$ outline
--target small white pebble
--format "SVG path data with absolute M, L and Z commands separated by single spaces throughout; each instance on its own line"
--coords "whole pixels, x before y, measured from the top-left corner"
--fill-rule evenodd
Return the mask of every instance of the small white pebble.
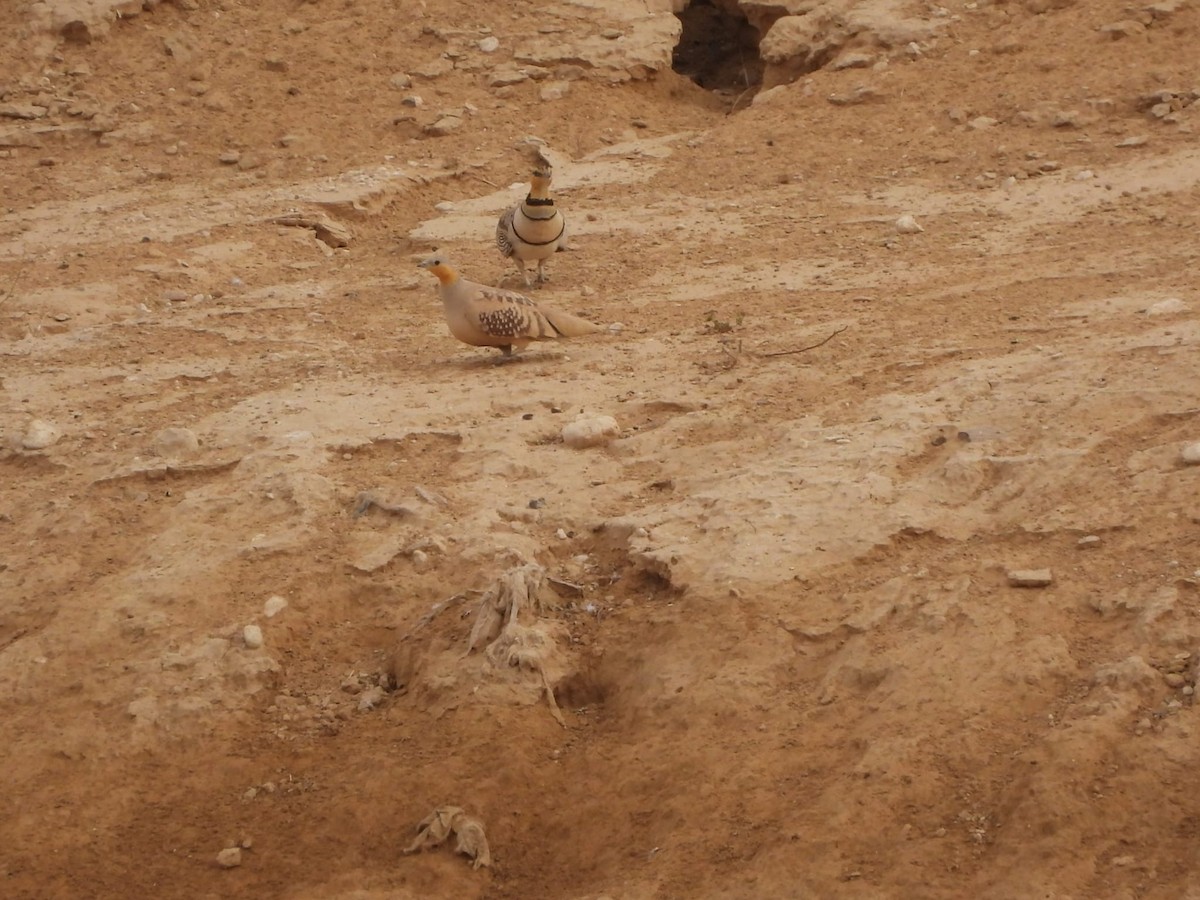
M 1038 569 L 1036 570 L 1009 570 L 1006 575 L 1010 585 L 1018 587 L 1042 587 L 1049 586 L 1054 581 L 1050 569 Z
M 29 423 L 21 440 L 21 447 L 26 450 L 43 450 L 56 443 L 61 435 L 60 429 L 50 423 L 39 419 L 35 419 Z
M 264 615 L 268 618 L 272 618 L 284 610 L 288 605 L 288 601 L 280 595 L 272 595 L 264 604 Z
M 581 415 L 573 422 L 564 427 L 562 431 L 562 439 L 567 446 L 576 449 L 581 449 L 606 444 L 618 435 L 620 431 L 617 421 L 612 416 L 594 415 Z
M 261 628 L 256 625 L 246 625 L 243 629 L 243 639 L 245 646 L 249 649 L 257 649 L 263 647 L 263 634 Z
M 1150 305 L 1146 310 L 1146 314 L 1154 316 L 1163 315 L 1169 315 L 1188 311 L 1188 306 L 1181 298 L 1168 298 Z

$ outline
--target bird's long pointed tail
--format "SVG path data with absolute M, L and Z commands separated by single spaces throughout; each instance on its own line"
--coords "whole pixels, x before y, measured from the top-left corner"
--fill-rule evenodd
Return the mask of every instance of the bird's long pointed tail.
M 598 325 L 574 315 L 550 308 L 541 307 L 541 311 L 547 320 L 560 336 L 569 338 L 598 333 L 604 330 L 603 326 Z

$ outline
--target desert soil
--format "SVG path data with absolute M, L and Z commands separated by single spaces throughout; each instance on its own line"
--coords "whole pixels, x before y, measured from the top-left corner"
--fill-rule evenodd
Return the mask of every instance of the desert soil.
M 1200 440 L 1200 4 L 951 0 L 907 10 L 935 24 L 921 43 L 872 44 L 866 57 L 766 71 L 770 94 L 725 74 L 703 88 L 639 51 L 595 63 L 625 39 L 630 4 L 193 0 L 162 3 L 6 2 L 0 35 L 0 750 L 0 894 L 7 898 L 1179 898 L 1200 898 L 1200 731 L 1193 694 L 1200 654 L 1200 472 L 1186 449 Z M 420 259 L 436 247 L 481 282 L 522 286 L 491 244 L 496 215 L 522 195 L 532 136 L 544 140 L 573 237 L 534 296 L 614 327 L 597 337 L 531 347 L 514 363 L 454 341 Z M 531 648 L 519 661 L 468 642 L 483 591 L 526 562 L 553 580 L 520 615 Z M 459 806 L 485 826 L 492 865 L 476 869 L 452 845 L 405 855 L 420 820 L 442 805 Z M 575 449 L 560 434 L 579 416 L 612 416 L 619 431 L 606 445 Z M 529 70 L 515 46 L 592 42 Z M 240 866 L 219 866 L 218 852 L 238 846 Z

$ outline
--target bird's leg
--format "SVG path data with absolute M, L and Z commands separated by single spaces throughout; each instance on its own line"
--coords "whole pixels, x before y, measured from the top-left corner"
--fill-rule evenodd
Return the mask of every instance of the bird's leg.
M 544 284 L 548 277 L 544 270 L 545 259 L 539 259 L 538 262 L 537 280 L 539 284 Z

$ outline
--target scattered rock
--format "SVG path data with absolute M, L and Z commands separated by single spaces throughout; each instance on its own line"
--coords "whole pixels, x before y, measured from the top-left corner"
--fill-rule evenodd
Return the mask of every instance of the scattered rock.
M 414 491 L 420 499 L 429 504 L 443 507 L 448 506 L 448 500 L 442 495 L 419 484 L 414 486 Z
M 401 540 L 395 536 L 384 534 L 362 534 L 351 545 L 349 564 L 356 569 L 363 572 L 374 572 L 388 565 L 402 550 Z
M 412 83 L 412 77 L 405 73 L 396 73 L 391 76 L 389 80 L 389 84 L 393 89 L 400 90 L 411 88 Z
M 0 105 L 0 117 L 4 117 L 25 120 L 33 120 L 45 117 L 49 111 L 48 107 L 34 104 L 27 104 L 9 103 Z
M 841 51 L 864 47 L 907 48 L 910 56 L 920 56 L 922 43 L 929 41 L 948 22 L 915 17 L 907 17 L 897 12 L 893 4 L 855 3 L 786 3 L 775 5 L 795 14 L 786 14 L 774 20 L 759 42 L 759 54 L 767 65 L 763 84 L 768 87 L 787 82 L 823 66 L 829 60 L 836 60 Z M 768 5 L 755 3 L 742 6 L 764 7 Z
M 448 73 L 453 69 L 453 64 L 449 59 L 443 58 L 439 58 L 427 64 L 413 70 L 412 74 L 425 79 L 432 80 Z
M 1146 308 L 1146 314 L 1154 316 L 1175 314 L 1188 311 L 1189 307 L 1181 298 L 1167 298 L 1153 304 Z
M 875 62 L 875 58 L 872 54 L 860 52 L 853 52 L 841 55 L 832 63 L 831 68 L 834 70 L 840 70 L 854 68 L 868 68 Z
M 1116 22 L 1100 26 L 1098 30 L 1103 34 L 1107 34 L 1112 39 L 1117 40 L 1142 34 L 1146 31 L 1145 27 L 1141 22 L 1130 19 Z
M 384 689 L 377 685 L 374 685 L 363 691 L 360 696 L 357 705 L 358 712 L 366 712 L 374 709 L 383 701 L 385 694 Z
M 492 73 L 488 80 L 488 85 L 492 87 L 501 87 L 520 83 L 529 80 L 529 76 L 525 72 L 512 67 L 504 67 L 496 70 Z
M 239 867 L 242 863 L 242 850 L 238 847 L 224 849 L 217 854 L 216 860 L 218 865 L 223 868 L 228 869 Z
M 1161 1 L 1149 5 L 1145 8 L 1145 12 L 1151 15 L 1154 20 L 1159 20 L 1168 18 L 1175 13 L 1188 7 L 1192 0 L 1159 0 Z
M 310 215 L 301 213 L 290 213 L 268 219 L 269 223 L 285 226 L 311 229 L 317 239 L 331 248 L 343 248 L 348 246 L 353 239 L 353 234 L 350 228 L 322 213 Z
M 219 162 L 224 165 L 235 165 L 241 160 L 241 153 L 235 150 L 228 150 L 221 153 L 218 158 Z
M 356 495 L 354 504 L 352 508 L 352 517 L 358 518 L 366 514 L 374 507 L 399 518 L 406 518 L 416 515 L 416 510 L 406 505 L 389 501 L 378 491 L 361 491 Z
M 65 40 L 69 43 L 77 45 L 87 45 L 92 43 L 93 35 L 91 30 L 87 23 L 81 20 L 73 20 L 65 24 L 62 28 L 60 32 Z
M 1144 136 L 1130 136 L 1118 142 L 1115 146 L 1118 148 L 1133 148 L 1145 146 L 1148 142 L 1148 138 Z
M 500 47 L 500 40 L 494 36 L 488 36 L 479 41 L 477 46 L 481 52 L 488 53 L 493 53 Z
M 1053 581 L 1051 570 L 1047 569 L 1039 569 L 1035 570 L 1007 570 L 1007 577 L 1009 584 L 1016 587 L 1042 587 L 1049 586 Z
M 1098 547 L 1101 543 L 1100 537 L 1096 535 L 1089 535 L 1079 539 L 1077 542 L 1077 547 L 1081 549 L 1092 549 Z
M 577 449 L 583 449 L 608 443 L 619 434 L 619 425 L 612 416 L 582 415 L 562 429 L 562 439 L 567 446 Z
M 287 608 L 288 602 L 284 597 L 277 595 L 273 595 L 265 601 L 263 611 L 265 617 L 272 618 Z
M 1100 685 L 1105 685 L 1120 690 L 1132 690 L 1154 685 L 1158 676 L 1158 672 L 1141 657 L 1135 655 L 1100 667 L 1093 673 L 1093 683 Z
M 915 219 L 911 214 L 903 214 L 894 223 L 895 230 L 901 234 L 907 234 L 922 233 L 924 229 Z
M 154 437 L 153 447 L 156 455 L 166 458 L 171 457 L 179 458 L 195 453 L 199 448 L 199 441 L 194 432 L 189 429 L 180 427 L 170 427 L 160 430 Z
M 463 120 L 460 116 L 447 115 L 441 117 L 436 121 L 423 129 L 425 134 L 432 136 L 445 136 L 459 129 L 463 125 Z
M 159 720 L 160 714 L 157 699 L 152 695 L 148 695 L 139 698 L 129 703 L 126 709 L 128 715 L 140 725 L 153 725 Z
M 567 95 L 570 89 L 570 82 L 556 80 L 548 82 L 540 87 L 539 92 L 539 99 L 543 102 L 550 102 L 561 99 Z
M 197 50 L 196 42 L 187 32 L 175 31 L 163 37 L 163 47 L 167 55 L 182 63 L 188 63 L 195 57 Z
M 787 85 L 778 85 L 761 91 L 755 95 L 751 102 L 752 106 L 764 105 L 775 100 L 782 98 L 787 93 Z
M 1182 448 L 1180 455 L 1181 462 L 1186 465 L 1200 465 L 1200 442 L 1195 442 L 1187 445 Z
M 1000 123 L 997 119 L 990 117 L 981 115 L 970 120 L 966 125 L 973 130 L 983 130 L 995 127 Z
M 1164 675 L 1164 681 L 1169 687 L 1176 688 L 1180 688 L 1184 686 L 1187 681 L 1181 673 L 1169 672 Z
M 22 449 L 33 451 L 44 450 L 56 443 L 61 436 L 61 431 L 54 425 L 41 419 L 35 419 L 29 423 L 21 440 Z
M 264 640 L 261 628 L 257 625 L 251 625 L 244 626 L 242 634 L 245 646 L 249 649 L 258 649 L 262 647 Z
M 867 86 L 860 86 L 851 91 L 832 94 L 827 98 L 829 103 L 838 106 L 858 105 L 883 98 L 877 89 Z

